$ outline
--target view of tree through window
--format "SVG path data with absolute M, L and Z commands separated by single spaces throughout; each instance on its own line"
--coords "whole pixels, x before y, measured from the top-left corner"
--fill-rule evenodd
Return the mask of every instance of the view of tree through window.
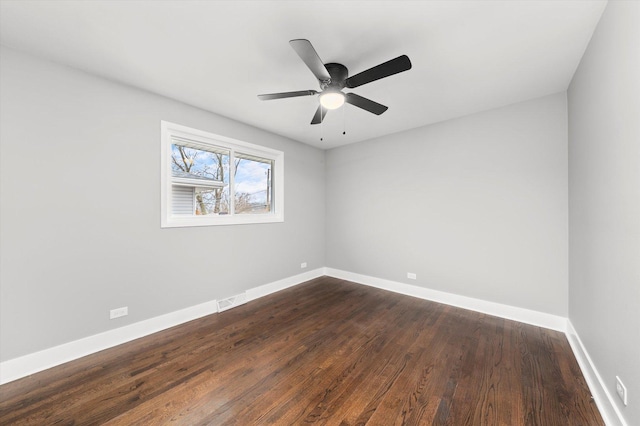
M 189 185 L 194 187 L 196 215 L 222 215 L 229 214 L 230 208 L 230 193 L 229 188 L 230 172 L 234 173 L 234 206 L 236 214 L 246 214 L 267 213 L 271 211 L 272 195 L 271 191 L 272 169 L 272 161 L 239 153 L 235 153 L 234 167 L 230 169 L 229 164 L 231 156 L 229 151 L 224 149 L 214 149 L 206 150 L 175 144 L 171 145 L 172 176 L 175 184 Z
M 195 186 L 195 214 L 199 215 L 216 214 L 227 214 L 229 210 L 229 152 L 225 150 L 204 150 L 173 144 L 172 149 L 172 176 L 175 178 L 196 180 L 202 182 L 202 186 Z M 223 183 L 219 187 L 211 188 L 212 183 Z
M 242 155 L 238 154 L 236 162 L 235 187 L 235 212 L 239 214 L 246 214 L 267 213 L 271 211 L 271 181 L 272 165 L 271 161 Z

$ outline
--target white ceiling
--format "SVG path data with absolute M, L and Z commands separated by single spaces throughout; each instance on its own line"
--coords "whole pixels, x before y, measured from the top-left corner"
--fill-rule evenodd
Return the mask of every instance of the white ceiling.
M 2 0 L 0 4 L 0 43 L 111 79 L 157 93 L 320 148 L 331 148 L 566 90 L 605 5 L 605 0 L 448 1 L 25 1 Z M 318 104 L 317 96 L 259 102 L 256 94 L 312 89 L 319 90 L 317 81 L 287 42 L 298 37 L 309 39 L 324 62 L 341 62 L 354 74 L 406 53 L 414 66 L 409 71 L 349 90 L 390 107 L 381 117 L 349 105 L 343 110 L 330 111 L 323 125 L 324 141 L 320 141 L 321 126 L 309 125 Z M 347 135 L 341 135 L 345 124 Z

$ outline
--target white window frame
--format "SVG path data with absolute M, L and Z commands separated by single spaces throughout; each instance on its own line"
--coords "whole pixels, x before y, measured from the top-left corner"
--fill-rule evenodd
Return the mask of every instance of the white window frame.
M 284 222 L 284 153 L 273 149 L 191 128 L 181 125 L 161 120 L 161 228 L 182 227 L 251 224 Z M 229 173 L 230 201 L 230 213 L 225 215 L 173 215 L 171 210 L 172 204 L 172 187 L 173 181 L 171 163 L 171 147 L 174 141 L 188 141 L 201 145 L 228 149 L 231 153 L 230 162 L 230 168 L 234 166 L 235 151 L 273 161 L 271 181 L 272 212 L 260 214 L 235 214 L 233 209 L 234 197 L 234 174 L 231 169 Z

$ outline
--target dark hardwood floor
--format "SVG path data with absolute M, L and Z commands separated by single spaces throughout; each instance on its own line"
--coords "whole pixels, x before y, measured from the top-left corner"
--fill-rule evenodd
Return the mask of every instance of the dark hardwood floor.
M 0 424 L 65 425 L 142 425 L 146 424 L 217 425 L 292 424 L 369 425 L 604 425 L 566 339 L 562 333 L 330 278 L 323 277 L 263 298 L 225 312 L 205 317 L 1 386 Z

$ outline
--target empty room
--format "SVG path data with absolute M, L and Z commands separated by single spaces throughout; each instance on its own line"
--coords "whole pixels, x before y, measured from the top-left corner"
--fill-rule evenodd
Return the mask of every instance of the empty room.
M 640 1 L 628 0 L 484 0 L 412 1 L 0 0 L 0 425 L 301 425 L 640 425 Z

